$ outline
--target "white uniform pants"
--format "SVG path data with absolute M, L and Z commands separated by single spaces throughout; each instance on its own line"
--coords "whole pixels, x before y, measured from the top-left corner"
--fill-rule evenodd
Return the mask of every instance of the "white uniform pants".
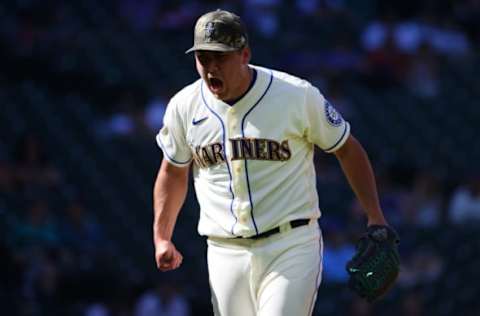
M 213 307 L 216 316 L 306 316 L 311 315 L 316 299 L 317 290 L 321 280 L 323 244 L 317 220 L 312 220 L 309 225 L 302 226 L 258 240 L 246 239 L 226 239 L 210 237 L 208 241 L 208 265 Z

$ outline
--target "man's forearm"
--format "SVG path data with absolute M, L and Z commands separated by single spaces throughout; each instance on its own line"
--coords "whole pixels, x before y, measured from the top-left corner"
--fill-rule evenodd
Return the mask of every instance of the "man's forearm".
M 346 144 L 335 153 L 337 158 L 339 161 L 343 171 L 347 178 L 350 185 L 356 196 L 366 213 L 368 218 L 368 224 L 387 224 L 380 206 L 374 174 L 368 157 L 365 151 L 358 141 L 351 135 Z
M 177 172 L 172 172 L 171 167 L 169 168 L 166 161 L 163 161 L 156 180 L 154 188 L 154 220 L 153 227 L 155 240 L 159 239 L 170 240 L 172 236 L 174 228 L 179 212 L 184 202 L 186 196 L 188 185 L 188 167 L 181 171 L 179 168 L 175 168 Z

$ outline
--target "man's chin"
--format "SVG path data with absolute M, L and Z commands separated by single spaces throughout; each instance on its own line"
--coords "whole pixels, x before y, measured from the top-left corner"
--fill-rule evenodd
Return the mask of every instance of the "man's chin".
M 209 88 L 210 92 L 218 99 L 223 100 L 225 98 L 225 94 L 223 90 L 224 89 L 212 89 L 210 86 Z

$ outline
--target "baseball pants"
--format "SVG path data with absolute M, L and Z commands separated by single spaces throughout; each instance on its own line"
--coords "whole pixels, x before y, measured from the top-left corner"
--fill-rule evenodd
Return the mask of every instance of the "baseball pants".
M 319 285 L 321 281 L 323 244 L 319 227 L 316 220 L 312 220 L 308 225 L 295 228 L 259 240 L 247 239 L 226 239 L 210 237 L 207 241 L 208 245 L 208 265 L 213 307 L 215 316 L 308 316 L 312 314 Z

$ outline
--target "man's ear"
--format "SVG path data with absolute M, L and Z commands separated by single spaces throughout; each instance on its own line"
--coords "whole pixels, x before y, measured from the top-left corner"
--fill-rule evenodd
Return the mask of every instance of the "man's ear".
M 242 63 L 245 64 L 245 65 L 250 63 L 251 57 L 251 51 L 249 47 L 244 47 L 241 52 L 242 56 Z

